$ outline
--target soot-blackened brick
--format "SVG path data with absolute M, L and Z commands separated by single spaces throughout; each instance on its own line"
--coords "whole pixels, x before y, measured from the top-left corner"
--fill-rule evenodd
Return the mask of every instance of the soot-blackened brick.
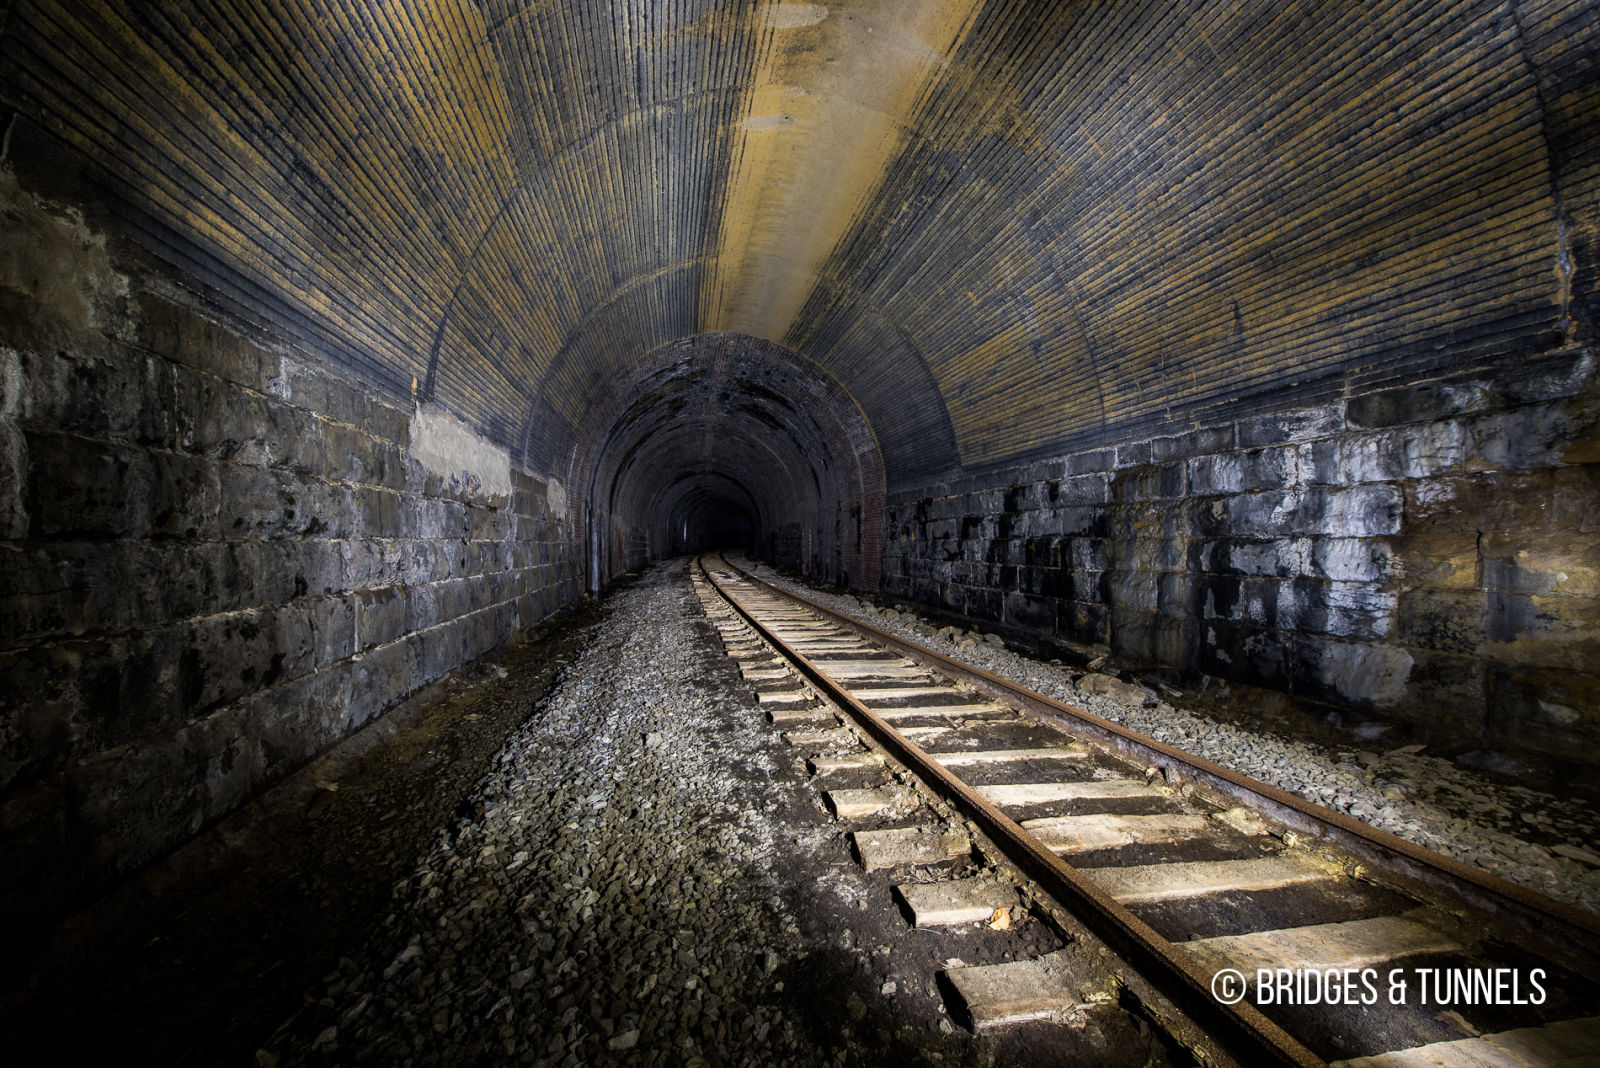
M 251 465 L 227 463 L 220 466 L 223 536 L 233 539 L 250 539 L 283 537 L 295 533 L 303 524 L 304 485 L 296 476 Z
M 1241 679 L 1250 674 L 1245 651 L 1246 638 L 1253 632 L 1226 619 L 1204 620 L 1196 653 L 1196 665 L 1202 672 L 1222 678 Z
M 1241 593 L 1239 617 L 1242 622 L 1257 628 L 1277 631 L 1280 627 L 1280 601 L 1287 601 L 1292 598 L 1292 591 L 1286 593 L 1287 584 L 1284 580 L 1265 578 L 1248 578 L 1241 580 Z
M 255 568 L 259 565 L 255 555 L 244 546 L 220 542 L 194 543 L 176 542 L 159 548 L 166 558 L 161 564 L 132 567 L 119 560 L 122 575 L 158 572 L 168 576 L 144 603 L 158 606 L 143 622 L 148 625 L 175 622 L 210 612 L 235 610 L 258 603 L 255 593 Z
M 1063 460 L 1063 476 L 1067 477 L 1093 473 L 1110 471 L 1115 465 L 1115 452 L 1109 448 L 1071 454 Z
M 1341 403 L 1318 408 L 1294 410 L 1288 413 L 1262 416 L 1240 421 L 1235 424 L 1235 440 L 1239 448 L 1250 448 L 1325 437 L 1340 431 L 1344 425 L 1344 411 Z
M 1487 593 L 1479 589 L 1418 588 L 1405 591 L 1399 596 L 1400 638 L 1409 647 L 1467 655 L 1476 653 L 1486 638 Z
M 326 473 L 328 478 L 365 485 L 377 484 L 381 477 L 381 469 L 378 457 L 379 439 L 362 430 L 333 421 L 321 420 L 318 425 L 324 442 Z
M 354 625 L 359 652 L 397 640 L 405 632 L 409 616 L 408 591 L 405 587 L 388 586 L 379 588 L 361 590 L 354 593 L 355 615 Z
M 197 621 L 191 626 L 183 663 L 183 690 L 188 706 L 196 712 L 211 709 L 282 680 L 296 678 L 311 667 L 313 640 L 308 610 L 300 605 L 288 605 L 278 608 L 224 614 Z
M 1221 426 L 1201 428 L 1181 435 L 1156 439 L 1151 442 L 1151 455 L 1154 462 L 1160 463 L 1172 460 L 1180 460 L 1207 454 L 1231 451 L 1234 446 L 1234 428 L 1230 423 Z
M 1109 630 L 1109 613 L 1104 604 L 1076 602 L 1062 602 L 1058 607 L 1058 632 L 1064 637 L 1083 642 L 1103 644 L 1107 642 Z
M 1108 473 L 1090 473 L 1064 479 L 1060 484 L 1057 503 L 1064 507 L 1087 505 L 1104 505 L 1112 499 L 1113 476 Z
M 1274 625 L 1282 630 L 1316 634 L 1325 632 L 1328 624 L 1328 586 L 1321 581 L 1297 575 L 1280 584 L 1278 600 L 1278 615 Z
M 1180 525 L 1189 538 L 1218 538 L 1230 536 L 1235 532 L 1230 519 L 1228 500 L 1213 498 L 1188 498 L 1178 503 L 1177 509 Z
M 1019 592 L 1006 594 L 1004 605 L 1004 621 L 1027 629 L 1034 632 L 1049 635 L 1055 632 L 1056 606 L 1052 600 Z
M 182 662 L 185 642 L 189 639 L 189 631 L 183 626 L 168 626 L 148 629 L 120 636 L 115 641 L 114 653 L 120 672 L 115 698 L 100 709 L 101 713 L 116 711 L 97 720 L 103 733 L 96 741 L 103 747 L 129 742 L 175 728 L 192 713 L 183 700 L 183 680 L 176 666 Z
M 21 378 L 29 384 L 25 414 L 26 421 L 36 426 L 101 439 L 138 439 L 142 413 L 149 404 L 141 374 L 144 360 L 115 345 L 93 356 L 81 356 L 59 351 L 34 352 L 25 349 L 19 354 Z
M 1345 439 L 1329 438 L 1300 444 L 1297 448 L 1296 461 L 1298 478 L 1303 485 L 1344 485 L 1353 481 L 1343 462 L 1343 453 L 1346 446 Z
M 1239 577 L 1226 575 L 1207 575 L 1199 583 L 1198 600 L 1201 617 L 1208 620 L 1222 620 L 1237 621 L 1241 619 L 1240 611 L 1243 583 Z
M 1110 536 L 1111 524 L 1109 510 L 1099 507 L 1062 508 L 1058 513 L 1058 532 L 1063 535 L 1105 538 Z
M 966 585 L 982 586 L 999 584 L 1002 568 L 998 565 L 992 565 L 962 561 L 958 561 L 951 564 L 948 574 L 949 580 Z
M 1600 752 L 1600 678 L 1526 666 L 1493 664 L 1486 673 L 1487 707 L 1487 730 L 1492 741 L 1561 752 L 1569 758 L 1594 759 Z
M 413 674 L 411 648 L 405 640 L 398 640 L 363 654 L 355 659 L 351 676 L 349 711 L 354 725 L 363 724 L 410 693 Z
M 1117 570 L 1109 572 L 1111 592 L 1109 603 L 1116 606 L 1123 606 L 1140 611 L 1153 611 L 1157 605 L 1158 573 L 1152 570 L 1141 569 L 1137 570 Z
M 512 528 L 511 516 L 503 509 L 490 507 L 476 507 L 471 509 L 467 518 L 467 537 L 476 540 L 499 540 L 508 537 Z
M 27 454 L 30 460 L 28 513 L 31 518 L 30 537 L 37 539 L 140 536 L 147 532 L 149 519 L 150 460 L 144 451 L 48 430 L 27 432 Z
M 1143 465 L 1151 462 L 1151 449 L 1149 441 L 1120 444 L 1113 449 L 1113 465 L 1117 468 L 1123 468 Z
M 327 420 L 355 426 L 371 425 L 372 399 L 366 391 L 355 388 L 350 384 L 325 374 L 313 367 L 290 360 L 283 360 L 279 379 L 282 387 L 274 392 L 280 398 L 299 407 L 315 412 Z
M 1019 572 L 1017 591 L 1054 598 L 1060 631 L 1083 636 L 1086 625 L 1073 614 L 1096 579 L 1105 585 L 1098 598 L 1112 606 L 1107 634 L 1117 646 L 1175 667 L 1196 667 L 1330 701 L 1428 716 L 1458 715 L 1440 704 L 1478 702 L 1457 716 L 1462 723 L 1482 722 L 1482 686 L 1452 689 L 1450 657 L 1466 678 L 1478 678 L 1490 662 L 1549 672 L 1577 671 L 1600 655 L 1586 636 L 1600 629 L 1591 607 L 1600 601 L 1600 566 L 1589 546 L 1600 543 L 1600 413 L 1589 396 L 1570 401 L 1593 375 L 1581 358 L 1547 398 L 1513 401 L 1504 384 L 1449 383 L 1259 418 L 1153 442 L 1149 456 L 1159 464 L 1186 460 L 1187 497 L 1172 499 L 1156 468 L 1139 461 L 1139 443 L 1115 453 L 1064 457 L 1057 503 L 1082 499 L 1057 513 L 1031 508 L 1007 520 L 1007 534 L 1030 538 L 1023 561 L 1038 573 Z M 1070 539 L 1060 542 L 1061 569 L 1047 566 L 1035 544 L 1057 535 L 1092 535 L 1110 548 L 1099 560 L 1073 558 Z M 1194 613 L 1232 631 L 1212 641 L 1215 655 L 1190 644 L 1186 598 Z M 1103 472 L 1117 461 L 1114 495 L 1093 501 L 1082 475 Z M 1138 612 L 1158 605 L 1172 624 L 1164 628 Z M 1019 470 L 995 480 L 1014 488 L 1026 480 Z M 1162 575 L 1155 596 L 1139 575 Z
M 162 357 L 253 390 L 261 390 L 276 372 L 277 358 L 221 326 L 184 307 L 162 300 L 143 301 L 135 335 L 139 347 Z
M 1469 435 L 1473 459 L 1499 468 L 1518 469 L 1549 467 L 1562 462 L 1571 443 L 1592 433 L 1592 413 L 1585 410 L 1580 416 L 1586 424 L 1581 430 L 1569 423 L 1570 408 L 1563 404 L 1548 404 L 1519 409 L 1513 412 L 1493 412 L 1474 417 L 1462 432 Z
M 315 665 L 321 667 L 351 656 L 355 651 L 355 607 L 351 598 L 343 596 L 321 597 L 310 602 L 310 614 L 314 643 L 313 652 Z
M 1240 536 L 1263 539 L 1314 532 L 1320 520 L 1315 503 L 1323 499 L 1314 497 L 1312 505 L 1307 506 L 1305 494 L 1300 491 L 1267 491 L 1230 497 L 1224 501 L 1232 533 Z
M 403 498 L 399 493 L 373 486 L 357 487 L 352 495 L 358 521 L 357 529 L 360 534 L 371 537 L 392 537 L 403 533 L 402 522 Z
M 1078 581 L 1070 570 L 1055 568 L 1034 568 L 1037 574 L 1038 584 L 1037 593 L 1054 599 L 1071 601 L 1078 598 Z
M 1158 575 L 1157 590 L 1157 607 L 1160 612 L 1167 615 L 1184 617 L 1197 615 L 1199 596 L 1202 585 L 1196 578 L 1185 573 L 1165 572 Z
M 1110 611 L 1110 642 L 1114 652 L 1135 663 L 1146 664 L 1156 663 L 1163 644 L 1161 629 L 1171 624 L 1157 613 L 1139 608 L 1114 605 Z
M 6 738 L 1 786 L 53 769 L 72 771 L 58 815 L 78 837 L 19 862 L 50 865 L 94 886 L 184 838 L 199 824 L 273 782 L 419 686 L 581 593 L 570 530 L 564 521 L 514 526 L 505 511 L 469 507 L 458 486 L 436 485 L 450 500 L 425 509 L 416 503 L 425 478 L 407 491 L 409 411 L 373 399 L 368 389 L 279 358 L 159 299 L 142 299 L 144 352 L 91 336 L 77 351 L 0 355 L 0 478 L 19 488 L 0 515 L 0 575 L 0 622 L 11 650 L 0 664 L 0 734 Z M 406 652 L 406 596 L 392 589 L 359 605 L 352 589 L 448 579 L 449 607 L 468 613 L 423 665 Z M 352 657 L 359 631 L 383 671 L 356 681 Z M 514 555 L 541 559 L 537 590 L 508 569 Z M 475 535 L 471 544 L 428 541 L 415 520 L 426 510 L 449 539 Z M 522 493 L 542 498 L 542 482 L 519 472 Z M 14 847 L 23 842 L 9 822 L 0 831 Z
M 0 547 L 0 649 L 30 645 L 43 638 L 61 634 L 78 621 L 81 608 L 89 608 L 87 615 L 94 624 L 115 626 L 115 620 L 104 621 L 98 606 L 83 605 L 94 586 L 89 572 L 95 559 L 104 559 L 108 565 L 106 579 L 113 578 L 118 561 L 94 543 L 68 542 L 30 550 L 12 546 Z
M 1244 639 L 1240 651 L 1240 658 L 1230 676 L 1259 685 L 1288 690 L 1292 684 L 1292 647 L 1278 635 L 1269 632 L 1241 630 Z
M 960 540 L 986 539 L 994 537 L 997 526 L 994 517 L 983 515 L 967 515 L 959 517 L 959 530 L 956 535 Z M 940 524 L 933 536 L 942 536 L 938 533 L 947 528 Z
M 964 613 L 976 619 L 994 622 L 1002 618 L 1004 605 L 1002 592 L 998 589 L 967 586 L 963 590 Z
M 1006 493 L 1003 507 L 1006 512 L 1021 512 L 1041 507 L 1044 502 L 1045 492 L 1044 487 L 1038 483 L 1027 483 L 1011 487 Z
M 1346 419 L 1352 428 L 1380 428 L 1433 420 L 1486 408 L 1493 400 L 1492 394 L 1481 384 L 1457 386 L 1432 383 L 1375 392 L 1351 398 L 1346 405 Z
M 1030 566 L 1046 568 L 1060 566 L 1060 548 L 1064 539 L 1053 535 L 1031 537 L 1023 543 L 1022 562 Z
M 1398 598 L 1396 592 L 1371 583 L 1343 582 L 1326 582 L 1324 589 L 1325 618 L 1322 629 L 1328 634 L 1354 640 L 1378 642 L 1397 634 Z
M 1062 557 L 1062 566 L 1081 571 L 1103 571 L 1110 567 L 1110 552 L 1109 543 L 1106 539 L 1078 537 L 1063 541 Z
M 153 537 L 215 540 L 220 535 L 219 516 L 221 501 L 221 486 L 217 465 L 209 459 L 177 453 L 158 451 L 150 454 L 149 484 L 150 533 Z

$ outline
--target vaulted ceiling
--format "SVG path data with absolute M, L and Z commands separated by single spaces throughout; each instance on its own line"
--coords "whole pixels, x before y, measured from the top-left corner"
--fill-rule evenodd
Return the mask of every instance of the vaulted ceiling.
M 455 411 L 538 470 L 557 470 L 636 363 L 668 343 L 709 333 L 745 334 L 790 348 L 834 378 L 872 425 L 892 487 L 1086 444 L 1179 429 L 1243 408 L 1278 405 L 1515 354 L 1594 332 L 1600 14 L 1593 0 L 1039 0 L 839 0 L 817 4 L 703 0 L 193 0 L 171 4 L 13 0 L 0 16 L 0 86 L 12 119 L 56 142 L 112 211 L 121 231 L 177 277 L 246 322 L 401 396 L 414 393 Z

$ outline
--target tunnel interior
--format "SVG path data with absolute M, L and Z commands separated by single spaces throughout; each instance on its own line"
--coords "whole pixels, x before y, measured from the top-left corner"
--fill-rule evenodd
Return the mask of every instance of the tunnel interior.
M 1594 0 L 1433 0 L 1158 4 L 976 0 L 611 4 L 602 0 L 119 4 L 103 0 L 13 0 L 0 11 L 0 817 L 0 911 L 33 918 L 85 901 L 259 798 L 419 693 L 659 559 L 718 546 L 1058 658 L 1265 697 L 1309 722 L 1390 718 L 1443 745 L 1600 763 L 1600 79 L 1600 12 Z
M 734 495 L 697 496 L 693 499 L 686 498 L 669 511 L 669 526 L 675 536 L 669 540 L 669 552 L 674 555 L 692 554 L 713 550 L 726 549 L 756 554 L 762 543 L 747 507 Z
M 597 589 L 616 575 L 662 556 L 722 546 L 742 548 L 804 575 L 869 591 L 877 588 L 879 561 L 866 547 L 880 542 L 884 489 L 882 464 L 866 417 L 836 381 L 807 360 L 774 344 L 743 335 L 703 335 L 664 346 L 639 361 L 625 380 L 615 383 L 613 404 L 592 421 L 574 449 L 574 461 L 591 469 L 587 500 L 591 586 Z

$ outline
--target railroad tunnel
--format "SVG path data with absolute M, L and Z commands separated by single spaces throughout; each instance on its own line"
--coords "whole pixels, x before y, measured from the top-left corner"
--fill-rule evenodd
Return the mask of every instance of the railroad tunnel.
M 714 334 L 672 342 L 644 356 L 611 386 L 608 400 L 578 431 L 572 470 L 586 472 L 589 589 L 597 590 L 612 577 L 662 556 L 739 546 L 807 576 L 856 588 L 878 587 L 885 476 L 871 428 L 849 394 L 815 364 L 776 344 L 742 334 Z
M 436 720 L 464 690 L 494 692 L 517 663 L 552 709 L 607 620 L 689 596 L 686 557 L 712 551 L 916 627 L 955 651 L 993 648 L 1166 714 L 1184 701 L 1363 758 L 1368 784 L 1400 748 L 1574 805 L 1528 827 L 1571 885 L 1595 886 L 1587 783 L 1600 759 L 1600 290 L 1600 6 L 1592 0 L 1128 0 L 649 0 L 275 0 L 132 4 L 101 0 L 12 0 L 0 8 L 0 894 L 18 962 L 4 1002 L 17 1020 L 93 971 L 95 916 L 149 914 L 288 797 L 322 807 L 355 796 L 327 771 Z M 620 1057 L 655 1033 L 624 1011 L 587 1031 L 578 1005 L 528 1061 Z M 677 742 L 616 695 L 578 735 L 645 755 Z M 681 637 L 602 670 L 621 695 L 695 644 Z M 742 1060 L 711 1014 L 673 1055 Z M 354 1016 L 340 1016 L 293 1057 L 354 1056 Z M 449 763 L 442 741 L 402 761 L 368 801 Z M 476 779 L 418 788 L 441 827 Z M 170 1062 L 201 1056 L 164 1032 L 120 1053 Z M 228 1031 L 275 1064 L 273 1033 Z M 580 791 L 549 782 L 548 819 Z M 845 990 L 845 964 L 804 983 Z M 538 719 L 531 696 L 499 735 Z M 865 1001 L 888 1004 L 897 982 L 880 978 Z M 335 937 L 306 934 L 301 964 Z M 880 1016 L 846 1012 L 863 1034 Z

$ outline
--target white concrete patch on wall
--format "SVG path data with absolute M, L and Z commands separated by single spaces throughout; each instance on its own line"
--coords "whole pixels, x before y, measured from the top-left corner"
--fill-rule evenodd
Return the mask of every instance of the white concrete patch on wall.
M 559 519 L 566 519 L 568 512 L 568 505 L 564 487 L 560 481 L 552 476 L 546 479 L 546 495 L 548 507 L 552 517 Z
M 410 427 L 410 454 L 429 471 L 443 478 L 459 480 L 474 492 L 489 497 L 510 497 L 512 490 L 510 455 L 508 451 L 493 444 L 473 431 L 468 425 L 434 403 L 425 403 L 418 406 L 412 417 Z

